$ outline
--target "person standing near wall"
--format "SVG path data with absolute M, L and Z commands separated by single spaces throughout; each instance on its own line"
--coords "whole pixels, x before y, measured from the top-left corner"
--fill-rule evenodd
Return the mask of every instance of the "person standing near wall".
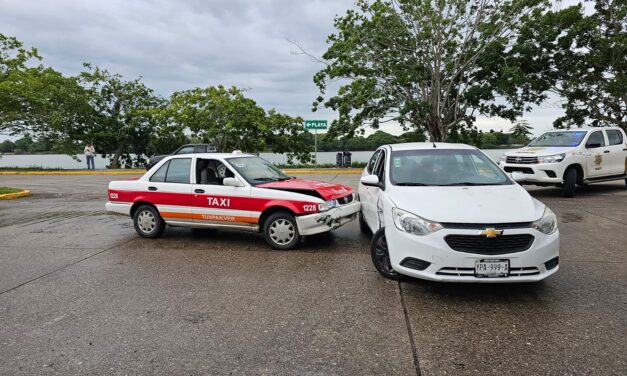
M 94 162 L 95 154 L 95 150 L 92 144 L 88 142 L 84 149 L 84 153 L 86 157 L 87 163 L 87 168 L 90 169 L 90 165 L 91 165 L 91 169 L 95 169 L 95 160 Z

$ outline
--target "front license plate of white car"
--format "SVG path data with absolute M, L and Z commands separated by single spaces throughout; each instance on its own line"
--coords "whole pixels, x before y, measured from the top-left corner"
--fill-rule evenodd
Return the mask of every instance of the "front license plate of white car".
M 509 260 L 501 259 L 485 259 L 481 260 L 477 260 L 475 263 L 475 276 L 481 278 L 492 278 L 507 277 L 509 273 Z

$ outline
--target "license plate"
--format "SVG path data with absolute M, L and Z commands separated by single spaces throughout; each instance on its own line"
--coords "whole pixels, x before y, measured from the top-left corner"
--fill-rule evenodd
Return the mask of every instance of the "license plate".
M 509 260 L 499 259 L 484 259 L 475 261 L 475 276 L 481 278 L 492 278 L 507 277 L 509 273 Z

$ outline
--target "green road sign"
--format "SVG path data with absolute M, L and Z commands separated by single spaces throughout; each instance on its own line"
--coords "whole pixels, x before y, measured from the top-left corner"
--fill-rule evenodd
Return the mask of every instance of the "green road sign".
M 322 130 L 326 130 L 327 128 L 327 120 L 305 120 L 305 128 L 307 129 Z

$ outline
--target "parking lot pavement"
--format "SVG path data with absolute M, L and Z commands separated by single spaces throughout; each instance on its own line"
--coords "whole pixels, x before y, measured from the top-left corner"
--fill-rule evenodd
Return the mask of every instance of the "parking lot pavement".
M 475 285 L 441 284 L 412 280 L 397 283 L 380 278 L 370 262 L 368 237 L 361 235 L 354 222 L 328 235 L 309 237 L 297 251 L 272 251 L 258 234 L 170 229 L 158 241 L 137 238 L 129 218 L 109 215 L 103 211 L 107 181 L 121 177 L 99 176 L 0 176 L 0 185 L 24 187 L 33 191 L 31 198 L 0 202 L 0 374 L 297 374 L 312 375 L 357 374 L 623 374 L 627 349 L 627 191 L 622 182 L 580 188 L 575 199 L 561 199 L 558 189 L 529 187 L 530 192 L 558 213 L 562 240 L 560 272 L 542 283 L 517 285 Z M 319 179 L 339 181 L 357 187 L 358 175 L 322 175 Z

